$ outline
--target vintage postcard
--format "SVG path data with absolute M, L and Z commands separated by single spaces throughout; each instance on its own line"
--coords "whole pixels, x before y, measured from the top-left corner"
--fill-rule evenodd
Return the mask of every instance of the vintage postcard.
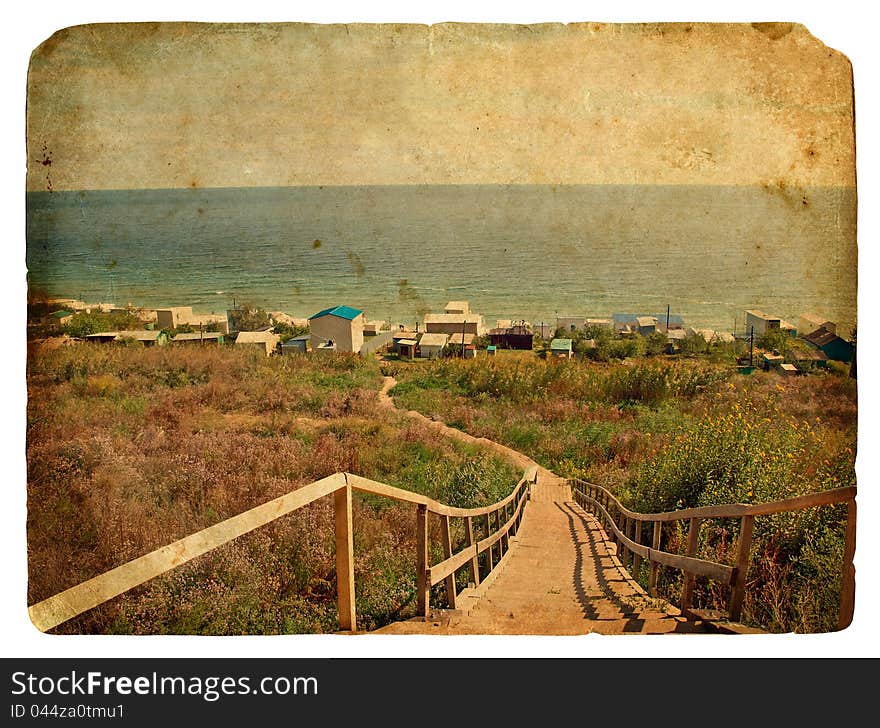
M 37 630 L 54 634 L 233 635 L 313 633 L 575 635 L 832 632 L 852 621 L 855 583 L 857 395 L 857 242 L 853 73 L 849 60 L 797 23 L 507 24 L 240 24 L 167 22 L 81 25 L 60 30 L 33 51 L 27 81 L 27 503 L 28 613 Z

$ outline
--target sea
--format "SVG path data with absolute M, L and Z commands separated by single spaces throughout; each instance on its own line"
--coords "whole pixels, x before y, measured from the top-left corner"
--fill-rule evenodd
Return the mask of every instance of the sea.
M 428 311 L 441 311 L 448 300 L 465 300 L 491 327 L 498 318 L 549 323 L 562 316 L 607 317 L 619 313 L 677 314 L 689 325 L 728 331 L 744 329 L 744 310 L 756 308 L 796 323 L 800 313 L 813 311 L 837 322 L 839 332 L 855 325 L 857 293 L 856 192 L 853 188 L 788 188 L 783 186 L 549 185 L 424 185 L 416 186 L 340 186 L 27 192 L 27 253 L 28 285 L 58 297 L 147 307 L 192 306 L 196 313 L 220 313 L 235 305 L 250 304 L 304 318 L 324 308 L 344 304 L 364 310 L 368 318 L 412 325 Z

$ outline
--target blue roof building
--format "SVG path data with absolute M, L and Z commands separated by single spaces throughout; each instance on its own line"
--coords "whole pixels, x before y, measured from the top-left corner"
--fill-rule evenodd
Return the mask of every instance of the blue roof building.
M 325 309 L 309 317 L 309 321 L 325 316 L 330 315 L 349 320 L 353 320 L 364 312 L 360 310 L 349 306 L 341 305 Z

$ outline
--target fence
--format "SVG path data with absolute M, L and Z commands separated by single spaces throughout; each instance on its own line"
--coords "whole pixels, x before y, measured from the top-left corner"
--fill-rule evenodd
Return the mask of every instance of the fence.
M 575 479 L 569 481 L 575 501 L 598 517 L 617 546 L 618 556 L 623 564 L 637 574 L 644 559 L 650 563 L 648 583 L 650 594 L 655 597 L 659 566 L 665 566 L 681 570 L 683 577 L 680 607 L 683 613 L 695 613 L 692 602 L 696 576 L 709 578 L 730 587 L 727 618 L 734 622 L 740 619 L 745 594 L 754 521 L 756 517 L 842 503 L 847 503 L 847 514 L 842 581 L 838 625 L 841 630 L 851 623 L 853 617 L 855 585 L 853 560 L 855 548 L 856 522 L 856 487 L 824 491 L 781 501 L 759 504 L 727 504 L 652 514 L 639 513 L 628 510 L 606 488 Z M 711 518 L 740 518 L 735 566 L 696 558 L 702 521 Z M 662 525 L 678 521 L 689 521 L 686 554 L 675 554 L 661 550 Z M 643 529 L 643 524 L 651 524 L 651 547 L 644 544 L 648 529 Z
M 416 510 L 418 609 L 419 616 L 427 617 L 430 610 L 430 589 L 444 580 L 448 605 L 454 609 L 457 596 L 455 573 L 461 567 L 468 566 L 475 584 L 493 570 L 507 550 L 520 525 L 531 484 L 535 482 L 537 471 L 533 468 L 526 472 L 507 498 L 484 508 L 465 509 L 448 506 L 421 495 L 348 473 L 338 473 L 317 481 L 153 551 L 29 607 L 30 619 L 39 630 L 46 631 L 60 624 L 257 528 L 330 495 L 334 498 L 338 618 L 340 631 L 356 631 L 352 505 L 352 491 L 357 490 L 413 504 Z M 429 514 L 440 518 L 443 561 L 430 565 L 430 545 Z M 467 537 L 467 545 L 453 553 L 451 519 L 462 519 Z M 481 554 L 488 570 L 479 568 Z M 477 531 L 483 537 L 476 541 Z

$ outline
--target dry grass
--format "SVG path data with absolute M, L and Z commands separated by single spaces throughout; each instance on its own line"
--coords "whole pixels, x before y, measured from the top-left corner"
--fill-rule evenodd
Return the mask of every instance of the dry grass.
M 53 349 L 31 348 L 28 363 L 28 517 L 29 603 L 36 602 L 149 551 L 337 471 L 348 471 L 436 496 L 455 479 L 456 469 L 477 461 L 486 473 L 486 493 L 503 481 L 511 488 L 518 476 L 507 465 L 476 450 L 438 437 L 433 431 L 375 406 L 380 377 L 377 364 L 354 356 L 269 358 L 231 348 L 157 348 L 84 344 Z M 59 628 L 66 632 L 204 633 L 217 634 L 329 631 L 335 629 L 336 611 L 332 515 L 329 503 L 320 502 L 219 549 Z M 414 514 L 394 503 L 357 500 L 355 505 L 357 597 L 363 627 L 375 627 L 414 608 L 415 575 L 407 560 L 414 551 Z

